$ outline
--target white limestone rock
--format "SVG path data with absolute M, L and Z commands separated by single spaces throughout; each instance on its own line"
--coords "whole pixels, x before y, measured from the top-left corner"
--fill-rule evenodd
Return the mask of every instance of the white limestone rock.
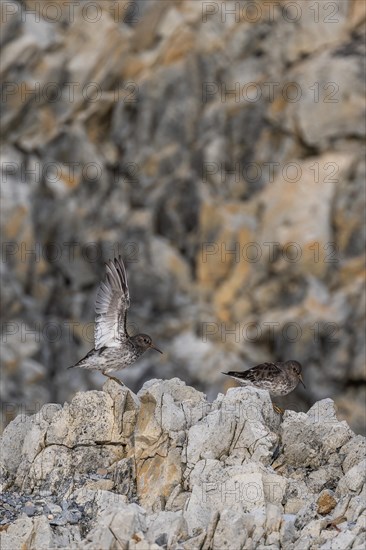
M 167 547 L 173 550 L 194 550 L 198 547 L 218 549 L 247 549 L 288 547 L 294 550 L 315 547 L 329 550 L 362 546 L 365 517 L 365 462 L 362 458 L 363 439 L 354 435 L 345 422 L 337 420 L 333 402 L 328 399 L 316 403 L 307 414 L 287 410 L 282 419 L 274 412 L 268 393 L 252 388 L 238 388 L 219 395 L 213 403 L 208 403 L 204 395 L 175 378 L 171 380 L 151 380 L 137 395 L 109 380 L 102 391 L 79 392 L 70 404 L 45 406 L 37 415 L 19 417 L 9 424 L 3 435 L 2 469 L 5 490 L 1 496 L 7 528 L 1 534 L 4 550 L 22 547 L 32 550 L 56 548 L 113 550 L 118 547 L 136 550 L 156 550 Z

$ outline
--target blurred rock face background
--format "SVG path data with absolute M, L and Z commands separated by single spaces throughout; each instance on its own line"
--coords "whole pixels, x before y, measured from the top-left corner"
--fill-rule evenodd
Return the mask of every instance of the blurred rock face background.
M 121 253 L 127 265 L 131 293 L 130 330 L 148 332 L 165 355 L 149 352 L 120 378 L 135 391 L 148 379 L 178 376 L 213 398 L 231 384 L 220 371 L 243 369 L 265 360 L 298 359 L 303 365 L 307 389 L 299 388 L 282 403 L 293 410 L 306 410 L 316 399 L 334 397 L 340 418 L 346 418 L 356 432 L 364 432 L 365 413 L 363 225 L 365 164 L 363 159 L 364 103 L 363 25 L 365 18 L 365 2 L 338 0 L 326 3 L 290 2 L 110 1 L 5 1 L 1 4 L 3 53 L 1 69 L 3 104 L 2 151 L 2 394 L 4 423 L 21 411 L 36 412 L 43 403 L 69 401 L 77 390 L 101 387 L 101 374 L 65 370 L 93 346 L 94 297 L 106 260 Z

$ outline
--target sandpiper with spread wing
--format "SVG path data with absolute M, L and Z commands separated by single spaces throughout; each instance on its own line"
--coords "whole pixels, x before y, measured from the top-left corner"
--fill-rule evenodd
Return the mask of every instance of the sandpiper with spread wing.
M 108 373 L 121 370 L 131 365 L 148 349 L 153 349 L 161 353 L 163 352 L 153 344 L 151 337 L 145 334 L 138 334 L 134 336 L 129 336 L 127 330 L 127 310 L 130 304 L 126 270 L 121 257 L 108 261 L 106 265 L 106 276 L 104 281 L 100 283 L 96 298 L 95 307 L 96 314 L 94 339 L 95 347 L 82 359 L 77 363 L 69 368 L 79 367 L 89 370 L 97 370 L 107 377 L 113 379 L 121 384 L 122 382 Z

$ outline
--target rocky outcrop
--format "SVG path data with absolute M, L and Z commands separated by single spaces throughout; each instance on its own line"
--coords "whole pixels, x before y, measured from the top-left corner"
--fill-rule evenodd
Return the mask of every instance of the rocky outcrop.
M 307 391 L 296 392 L 296 409 L 305 411 L 315 402 L 331 395 L 339 412 L 358 434 L 365 430 L 364 299 L 364 105 L 364 39 L 365 4 L 363 0 L 225 2 L 141 0 L 49 1 L 1 1 L 3 58 L 1 72 L 3 99 L 1 156 L 3 261 L 0 265 L 3 325 L 1 359 L 4 366 L 0 397 L 5 403 L 5 424 L 20 412 L 36 413 L 44 403 L 69 401 L 76 390 L 100 388 L 101 376 L 76 371 L 71 378 L 66 367 L 76 362 L 93 346 L 94 296 L 106 260 L 121 253 L 128 267 L 132 304 L 129 330 L 151 333 L 164 351 L 163 358 L 146 355 L 135 368 L 125 372 L 123 380 L 136 392 L 149 377 L 178 376 L 213 397 L 225 389 L 220 371 L 243 369 L 263 361 L 295 358 L 304 364 Z
M 4 513 L 1 523 L 2 549 L 21 548 L 39 550 L 53 548 L 113 550 L 120 548 L 132 550 L 168 550 L 284 548 L 291 550 L 365 548 L 365 439 L 354 434 L 345 422 L 336 418 L 333 400 L 326 399 L 315 404 L 306 414 L 286 411 L 282 419 L 273 409 L 268 393 L 250 388 L 231 389 L 210 403 L 203 394 L 177 379 L 148 381 L 137 395 L 111 381 L 106 382 L 102 391 L 77 392 L 70 404 L 45 406 L 34 416 L 18 416 L 5 430 L 2 443 L 3 492 L 1 497 Z

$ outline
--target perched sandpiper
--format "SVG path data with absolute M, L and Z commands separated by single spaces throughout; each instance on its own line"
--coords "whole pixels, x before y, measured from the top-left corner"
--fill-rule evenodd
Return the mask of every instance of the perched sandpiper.
M 110 372 L 121 370 L 131 365 L 148 349 L 153 349 L 161 353 L 163 352 L 153 344 L 151 337 L 145 334 L 138 334 L 132 337 L 127 334 L 127 310 L 130 304 L 126 270 L 121 257 L 108 261 L 106 265 L 106 278 L 100 285 L 96 296 L 95 309 L 96 314 L 94 335 L 95 347 L 82 359 L 77 363 L 69 368 L 79 367 L 89 370 L 96 370 L 121 384 L 121 380 L 109 375 Z
M 302 366 L 298 361 L 292 360 L 284 362 L 268 362 L 255 366 L 244 372 L 239 372 L 231 371 L 223 374 L 230 376 L 236 380 L 242 385 L 247 385 L 266 390 L 273 396 L 283 396 L 293 391 L 297 386 L 300 381 L 305 388 L 302 376 Z M 273 406 L 277 412 L 284 412 L 276 405 Z

